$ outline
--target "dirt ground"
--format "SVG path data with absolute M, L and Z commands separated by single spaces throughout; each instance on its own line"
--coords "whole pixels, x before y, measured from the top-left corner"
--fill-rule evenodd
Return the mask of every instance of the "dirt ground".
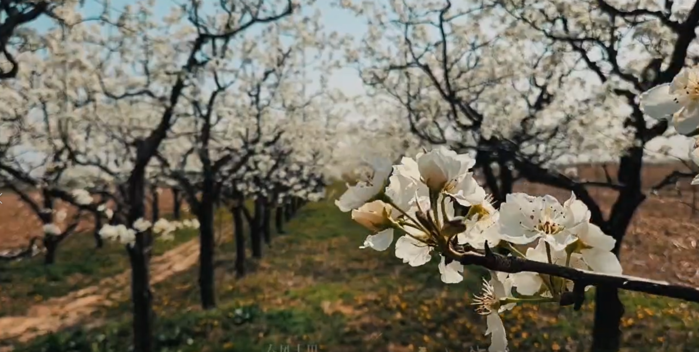
M 699 257 L 699 210 L 693 214 L 692 199 L 696 188 L 689 187 L 689 179 L 681 181 L 678 193 L 674 186 L 669 186 L 655 195 L 651 194 L 650 187 L 657 183 L 673 170 L 682 170 L 682 165 L 652 165 L 646 167 L 643 176 L 648 198 L 636 213 L 631 227 L 625 238 L 621 255 L 621 260 L 626 274 L 639 276 L 676 283 L 699 286 L 699 268 L 697 264 Z M 16 248 L 27 244 L 30 237 L 41 235 L 41 227 L 39 221 L 15 195 L 6 192 L 0 198 L 3 203 L 0 207 L 0 249 Z M 569 196 L 568 192 L 549 188 L 544 186 L 521 183 L 515 189 L 532 194 L 551 194 L 563 200 Z M 608 212 L 617 196 L 615 191 L 599 188 L 591 188 L 590 192 L 600 203 L 604 211 Z M 588 180 L 605 180 L 604 172 L 601 166 L 579 166 L 579 177 Z M 166 213 L 172 211 L 172 193 L 168 190 L 163 190 L 160 196 L 161 211 Z M 91 219 L 81 223 L 81 229 L 88 229 L 92 227 Z M 615 175 L 612 164 L 609 169 L 612 179 Z
M 0 198 L 0 223 L 0 250 L 20 248 L 26 247 L 32 237 L 42 237 L 42 226 L 40 221 L 34 213 L 17 195 L 6 190 L 0 190 L 1 195 Z M 161 214 L 171 213 L 173 209 L 173 197 L 172 192 L 168 189 L 163 189 L 159 196 L 159 206 Z M 71 220 L 75 214 L 75 210 L 64 202 L 58 201 L 55 207 L 57 211 L 64 210 L 67 214 L 66 218 L 59 226 L 63 229 L 71 223 Z M 90 233 L 89 230 L 94 229 L 94 221 L 92 215 L 86 215 L 77 228 L 76 235 Z M 150 214 L 150 200 L 147 203 L 147 213 Z M 39 195 L 31 195 L 37 199 Z

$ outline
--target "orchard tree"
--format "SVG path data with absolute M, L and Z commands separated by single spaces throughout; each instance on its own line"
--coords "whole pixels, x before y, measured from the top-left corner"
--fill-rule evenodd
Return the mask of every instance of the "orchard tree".
M 35 1 L 13 0 L 3 0 L 0 4 L 0 50 L 3 54 L 0 58 L 0 80 L 15 78 L 18 73 L 21 60 L 18 56 L 25 50 L 31 51 L 37 33 L 28 27 L 29 24 L 43 17 L 49 17 L 61 23 L 70 22 L 74 19 L 73 9 L 78 4 L 82 5 L 83 0 L 61 0 L 53 1 L 45 0 Z
M 43 229 L 42 243 L 45 250 L 45 264 L 54 264 L 57 246 L 75 231 L 86 210 L 100 220 L 105 215 L 96 210 L 97 205 L 89 194 L 84 194 L 84 190 L 113 182 L 111 177 L 95 167 L 83 167 L 70 162 L 69 151 L 62 143 L 64 139 L 73 138 L 77 132 L 62 122 L 65 112 L 88 105 L 91 97 L 79 94 L 82 77 L 70 76 L 71 70 L 80 70 L 87 67 L 77 45 L 61 45 L 83 39 L 87 28 L 80 28 L 70 32 L 65 29 L 72 16 L 65 12 L 66 20 L 61 21 L 61 26 L 40 36 L 27 37 L 35 51 L 22 53 L 16 56 L 27 66 L 18 68 L 14 79 L 1 81 L 2 108 L 0 120 L 3 135 L 0 150 L 0 176 L 8 186 L 39 219 Z M 69 204 L 73 204 L 79 209 L 67 223 L 65 210 L 56 209 L 56 201 L 62 199 Z

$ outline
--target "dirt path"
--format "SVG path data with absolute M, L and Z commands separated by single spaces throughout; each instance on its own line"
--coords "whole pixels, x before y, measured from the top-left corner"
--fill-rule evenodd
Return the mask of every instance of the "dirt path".
M 65 296 L 51 299 L 30 308 L 24 316 L 13 316 L 0 318 L 0 340 L 13 339 L 23 342 L 44 334 L 57 331 L 78 324 L 94 312 L 123 300 L 129 295 L 131 269 L 121 274 L 102 280 L 95 285 L 72 292 Z M 161 282 L 178 273 L 188 269 L 198 262 L 199 248 L 198 238 L 195 238 L 151 260 L 151 285 Z M 222 233 L 230 232 L 230 227 L 224 227 Z

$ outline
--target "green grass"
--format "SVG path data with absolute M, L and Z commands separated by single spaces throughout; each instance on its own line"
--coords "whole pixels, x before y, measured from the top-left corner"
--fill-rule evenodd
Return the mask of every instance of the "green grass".
M 39 303 L 50 298 L 63 296 L 73 291 L 95 284 L 101 280 L 123 272 L 129 268 L 128 256 L 122 245 L 105 241 L 104 246 L 100 249 L 95 248 L 95 241 L 91 232 L 73 234 L 62 242 L 59 246 L 56 255 L 56 262 L 51 265 L 43 265 L 43 254 L 30 259 L 7 263 L 0 263 L 0 316 L 22 315 L 34 304 Z M 154 241 L 153 255 L 157 256 L 197 236 L 197 230 L 184 229 L 177 232 L 174 241 Z
M 242 279 L 235 279 L 233 272 L 234 245 L 227 241 L 218 250 L 217 289 L 218 309 L 204 312 L 198 308 L 197 267 L 155 287 L 156 335 L 157 351 L 207 352 L 212 351 L 267 351 L 270 346 L 290 345 L 293 352 L 298 344 L 318 344 L 321 351 L 418 351 L 418 347 L 426 347 L 427 351 L 466 351 L 475 346 L 488 347 L 485 319 L 477 315 L 470 306 L 472 294 L 478 291 L 482 272 L 476 268 L 469 270 L 463 283 L 449 286 L 440 282 L 436 261 L 414 269 L 400 262 L 390 250 L 383 252 L 358 249 L 367 232 L 351 222 L 349 214 L 339 212 L 330 201 L 307 205 L 287 227 L 288 235 L 275 235 L 271 248 L 265 248 L 264 260 L 249 262 L 254 271 Z M 623 352 L 699 351 L 699 305 L 632 293 L 622 293 L 625 306 Z M 593 305 L 589 299 L 580 312 L 554 305 L 521 305 L 503 316 L 513 351 L 589 351 Z M 125 302 L 113 310 L 114 321 L 109 325 L 91 331 L 73 330 L 39 339 L 17 351 L 73 352 L 78 351 L 126 352 L 130 346 L 129 303 Z

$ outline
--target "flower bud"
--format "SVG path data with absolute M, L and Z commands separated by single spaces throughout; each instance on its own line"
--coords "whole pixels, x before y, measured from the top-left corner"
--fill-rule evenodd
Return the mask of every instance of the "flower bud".
M 377 200 L 365 204 L 356 210 L 352 210 L 351 215 L 352 219 L 361 225 L 375 233 L 384 230 L 393 226 L 393 224 L 390 219 L 391 207 L 382 201 Z

